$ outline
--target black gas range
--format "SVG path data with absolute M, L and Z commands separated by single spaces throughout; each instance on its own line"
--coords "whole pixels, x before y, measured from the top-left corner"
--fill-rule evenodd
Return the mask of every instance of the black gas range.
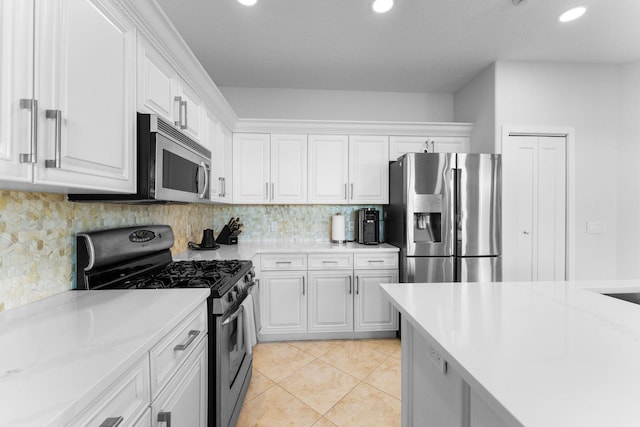
M 244 338 L 243 312 L 245 308 L 243 302 L 255 284 L 253 264 L 247 260 L 203 260 L 173 261 L 170 250 L 175 242 L 172 227 L 165 225 L 146 225 L 77 234 L 77 248 L 76 289 L 88 290 L 111 289 L 138 289 L 142 291 L 150 289 L 208 287 L 212 293 L 208 299 L 209 367 L 208 426 L 235 426 L 251 376 L 252 355 Z

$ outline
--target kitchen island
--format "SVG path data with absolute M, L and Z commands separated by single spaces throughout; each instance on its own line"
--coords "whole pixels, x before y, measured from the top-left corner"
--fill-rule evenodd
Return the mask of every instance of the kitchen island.
M 640 425 L 637 404 L 640 400 L 640 306 L 599 294 L 606 292 L 640 292 L 640 281 L 600 281 L 596 282 L 536 282 L 405 284 L 383 284 L 382 288 L 402 315 L 402 420 L 403 426 L 596 426 L 625 426 Z

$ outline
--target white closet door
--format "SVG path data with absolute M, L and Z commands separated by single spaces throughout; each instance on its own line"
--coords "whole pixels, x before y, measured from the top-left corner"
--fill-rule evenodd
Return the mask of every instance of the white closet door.
M 566 195 L 566 142 L 564 137 L 510 136 L 503 149 L 503 281 L 565 280 Z
M 538 200 L 537 262 L 538 266 L 538 275 L 537 280 L 565 280 L 566 207 L 566 146 L 564 137 L 540 137 L 538 144 L 539 171 L 538 184 L 539 193 Z

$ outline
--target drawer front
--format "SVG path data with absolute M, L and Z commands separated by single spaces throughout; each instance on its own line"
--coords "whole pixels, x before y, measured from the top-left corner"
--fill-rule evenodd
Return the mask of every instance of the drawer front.
M 148 354 L 146 354 L 130 369 L 111 385 L 74 420 L 68 425 L 75 426 L 98 426 L 109 419 L 115 420 L 122 416 L 122 421 L 118 426 L 134 426 L 140 416 L 150 404 L 150 391 Z
M 354 257 L 355 269 L 397 269 L 399 265 L 398 254 L 397 252 L 384 252 L 377 254 L 372 253 L 362 254 L 355 254 Z
M 206 303 L 203 303 L 156 345 L 150 351 L 151 383 L 151 394 L 153 399 L 162 388 L 166 385 L 182 363 L 199 343 L 207 334 L 207 316 Z
M 261 254 L 261 269 L 265 271 L 270 270 L 307 270 L 307 253 L 294 253 L 292 254 Z
M 308 270 L 346 269 L 353 269 L 353 254 L 349 253 L 331 254 L 321 253 L 323 254 L 308 254 Z

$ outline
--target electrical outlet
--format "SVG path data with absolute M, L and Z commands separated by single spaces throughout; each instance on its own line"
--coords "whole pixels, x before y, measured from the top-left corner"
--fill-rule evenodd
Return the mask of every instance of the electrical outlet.
M 186 234 L 189 238 L 191 235 L 191 226 L 192 225 L 188 224 L 186 226 Z
M 5 306 L 3 302 L 1 303 L 0 304 L 0 312 L 4 311 L 5 310 Z
M 277 232 L 278 230 L 278 222 L 275 222 L 275 221 L 271 223 L 271 232 Z
M 587 221 L 587 233 L 590 234 L 606 234 L 607 232 L 607 225 L 608 227 L 607 221 L 597 220 L 599 221 L 593 220 L 589 220 L 591 221 Z

